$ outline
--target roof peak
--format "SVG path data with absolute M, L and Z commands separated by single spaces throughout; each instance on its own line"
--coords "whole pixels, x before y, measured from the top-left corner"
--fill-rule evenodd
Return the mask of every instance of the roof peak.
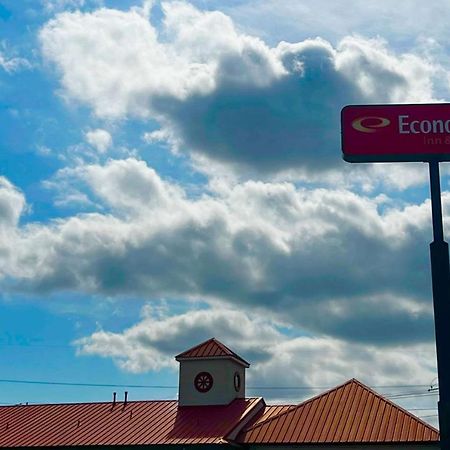
M 178 361 L 189 359 L 219 359 L 228 358 L 233 359 L 237 362 L 248 368 L 250 364 L 220 341 L 213 337 L 177 355 L 175 358 Z
M 354 408 L 353 414 L 360 408 L 359 414 L 364 413 L 367 417 L 371 416 L 375 417 L 380 411 L 388 410 L 395 411 L 398 416 L 403 416 L 403 422 L 416 423 L 416 433 L 422 433 L 424 441 L 439 440 L 439 431 L 427 423 L 393 402 L 387 399 L 358 380 L 353 378 L 344 383 L 306 400 L 299 404 L 266 419 L 255 423 L 244 430 L 239 438 L 246 442 L 259 442 L 268 426 L 277 428 L 281 420 L 286 421 L 285 417 L 293 417 L 289 422 L 301 422 L 304 418 L 305 414 L 323 408 L 320 417 L 326 417 L 326 410 L 335 415 L 339 404 L 343 409 L 347 408 L 347 417 L 350 413 L 349 404 L 353 404 Z M 311 436 L 283 437 L 290 443 L 298 443 L 305 439 L 311 439 L 315 442 L 341 442 L 344 437 L 331 434 L 327 436 Z M 395 440 L 393 435 L 388 439 L 382 437 L 383 433 L 387 433 L 387 428 L 381 429 L 380 423 L 389 419 L 380 414 L 384 418 L 378 422 L 377 441 L 390 440 Z M 395 436 L 400 441 L 420 441 L 419 437 L 403 436 Z M 355 424 L 346 431 L 348 432 L 353 427 L 353 439 L 362 432 Z M 363 391 L 367 392 L 365 400 L 361 400 Z M 338 422 L 346 419 L 334 417 L 334 421 Z M 371 410 L 377 401 L 377 411 Z M 371 440 L 367 435 L 364 439 Z M 381 408 L 381 404 L 386 405 Z

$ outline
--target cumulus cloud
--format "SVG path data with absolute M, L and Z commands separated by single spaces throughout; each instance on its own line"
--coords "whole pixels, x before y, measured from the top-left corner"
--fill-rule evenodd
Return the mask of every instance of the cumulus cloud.
M 103 166 L 89 164 L 67 172 L 67 177 L 84 181 L 90 196 L 101 202 L 108 212 L 87 214 L 58 220 L 48 224 L 15 228 L 14 238 L 5 239 L 3 245 L 14 250 L 2 265 L 2 275 L 15 279 L 10 288 L 43 293 L 64 290 L 73 290 L 106 295 L 143 295 L 149 298 L 171 298 L 202 299 L 211 303 L 218 301 L 268 311 L 277 317 L 311 332 L 362 342 L 390 343 L 431 341 L 433 337 L 427 245 L 431 235 L 428 202 L 404 207 L 385 207 L 383 198 L 365 198 L 344 190 L 320 189 L 306 190 L 289 183 L 248 182 L 240 185 L 217 187 L 216 191 L 190 199 L 181 188 L 163 180 L 143 162 L 131 159 L 112 161 Z M 444 200 L 446 206 L 450 199 L 446 193 Z
M 113 141 L 111 136 L 109 132 L 105 130 L 101 129 L 94 129 L 96 130 L 91 130 L 85 133 L 85 137 L 87 142 L 92 146 L 100 153 L 105 153 L 111 146 Z
M 113 357 L 121 367 L 132 372 L 141 372 L 149 370 L 159 370 L 166 367 L 176 368 L 177 364 L 174 360 L 174 356 L 186 349 L 209 338 L 213 335 L 233 346 L 239 343 L 245 342 L 246 351 L 259 359 L 267 359 L 269 354 L 265 353 L 264 346 L 281 339 L 282 335 L 267 321 L 255 315 L 251 320 L 247 314 L 230 309 L 196 310 L 175 316 L 161 314 L 149 305 L 143 311 L 144 319 L 137 324 L 121 333 L 113 333 L 101 330 L 88 337 L 76 341 L 80 354 Z M 262 338 L 259 349 L 255 345 L 255 337 Z
M 43 55 L 58 68 L 65 95 L 90 106 L 100 118 L 140 117 L 157 119 L 162 128 L 159 134 L 169 140 L 177 151 L 182 151 L 233 167 L 268 174 L 295 169 L 310 173 L 335 168 L 339 161 L 339 111 L 344 104 L 353 103 L 430 101 L 433 97 L 432 78 L 435 68 L 428 62 L 412 54 L 394 54 L 380 39 L 368 40 L 354 36 L 344 38 L 335 46 L 320 38 L 294 43 L 281 42 L 273 48 L 259 39 L 238 31 L 230 17 L 216 11 L 203 12 L 184 2 L 164 2 L 163 7 L 164 16 L 162 28 L 157 30 L 149 21 L 148 12 L 138 8 L 125 12 L 103 8 L 90 13 L 64 13 L 47 23 L 40 32 Z
M 350 378 L 355 377 L 371 385 L 390 385 L 410 383 L 424 384 L 424 380 L 432 380 L 435 375 L 435 357 L 432 345 L 411 345 L 380 349 L 376 347 L 347 342 L 337 339 L 306 336 L 288 336 L 280 330 L 282 324 L 275 323 L 265 316 L 240 310 L 214 308 L 187 312 L 172 316 L 158 313 L 148 306 L 144 311 L 144 317 L 139 323 L 121 332 L 98 331 L 75 342 L 79 355 L 99 356 L 113 359 L 124 370 L 136 373 L 167 368 L 176 369 L 179 364 L 174 361 L 174 356 L 190 347 L 214 336 L 226 344 L 251 363 L 247 380 L 247 386 L 333 386 Z M 270 399 L 284 395 L 278 391 L 252 389 L 247 392 L 251 395 L 262 395 Z M 293 395 L 299 400 L 304 396 L 311 395 L 311 391 L 290 391 L 284 393 L 292 399 Z M 280 382 L 280 372 L 284 375 Z
M 0 177 L 0 226 L 10 230 L 15 228 L 18 224 L 20 217 L 26 210 L 26 202 L 23 193 L 18 190 L 11 182 L 4 177 Z

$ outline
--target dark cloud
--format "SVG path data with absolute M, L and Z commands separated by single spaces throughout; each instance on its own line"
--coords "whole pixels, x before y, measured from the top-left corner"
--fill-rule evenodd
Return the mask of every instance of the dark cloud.
M 184 102 L 168 99 L 157 102 L 158 109 L 168 116 L 177 136 L 181 137 L 183 146 L 222 162 L 241 165 L 247 169 L 254 169 L 264 173 L 302 167 L 312 170 L 327 170 L 340 164 L 340 148 L 339 131 L 340 109 L 344 104 L 361 101 L 363 97 L 344 77 L 336 72 L 329 54 L 313 50 L 297 56 L 304 66 L 305 73 L 294 72 L 272 83 L 270 87 L 262 88 L 224 83 L 208 96 L 192 96 Z
M 257 38 L 239 32 L 228 17 L 218 12 L 203 12 L 182 1 L 164 4 L 164 21 L 159 34 L 142 11 L 135 9 L 125 12 L 103 9 L 87 14 L 63 14 L 45 25 L 40 34 L 44 56 L 58 66 L 65 94 L 92 107 L 99 117 L 122 119 L 134 116 L 157 119 L 163 128 L 155 136 L 168 138 L 177 150 L 224 164 L 229 168 L 266 175 L 292 170 L 309 173 L 324 172 L 340 164 L 339 112 L 345 104 L 358 103 L 422 101 L 432 99 L 432 65 L 411 54 L 394 55 L 381 41 L 350 37 L 345 38 L 335 47 L 320 38 L 291 44 L 283 42 L 272 48 Z M 140 31 L 130 36 L 124 31 L 131 28 Z M 134 64 L 129 64 L 130 47 L 133 51 Z
M 342 165 L 340 149 L 340 110 L 347 104 L 391 101 L 394 92 L 409 90 L 407 78 L 375 61 L 369 61 L 365 54 L 354 55 L 353 64 L 358 77 L 365 76 L 376 81 L 376 96 L 366 92 L 343 70 L 337 67 L 336 51 L 323 41 L 311 41 L 305 45 L 287 47 L 279 58 L 287 73 L 263 87 L 243 82 L 238 78 L 229 80 L 226 74 L 230 66 L 236 71 L 245 71 L 241 58 L 223 59 L 217 70 L 218 76 L 216 89 L 207 95 L 193 95 L 182 101 L 167 97 L 154 100 L 154 107 L 165 116 L 172 131 L 182 143 L 182 148 L 189 149 L 220 162 L 265 174 L 294 169 L 304 169 L 308 172 L 327 171 Z
M 12 256 L 4 261 L 3 272 L 15 289 L 44 294 L 57 291 L 80 291 L 110 296 L 135 295 L 151 298 L 186 298 L 225 302 L 229 304 L 263 309 L 305 330 L 358 341 L 388 342 L 430 341 L 431 313 L 429 267 L 427 243 L 430 237 L 429 206 L 426 202 L 413 210 L 391 209 L 380 212 L 376 201 L 341 190 L 301 190 L 288 183 L 244 183 L 223 192 L 193 200 L 188 199 L 180 189 L 162 181 L 156 173 L 141 162 L 131 159 L 124 161 L 112 161 L 105 166 L 89 166 L 77 168 L 77 177 L 86 180 L 94 191 L 106 201 L 111 214 L 90 214 L 23 229 L 11 227 L 10 239 L 2 244 Z M 131 210 L 124 199 L 136 192 L 134 183 L 127 189 L 129 179 L 139 181 L 139 193 Z

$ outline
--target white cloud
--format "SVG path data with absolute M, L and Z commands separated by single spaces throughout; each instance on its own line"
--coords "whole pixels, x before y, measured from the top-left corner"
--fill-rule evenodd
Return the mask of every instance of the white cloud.
M 0 226 L 9 230 L 14 229 L 18 224 L 19 218 L 26 210 L 26 204 L 24 196 L 13 184 L 4 177 L 0 177 Z
M 113 142 L 110 134 L 108 131 L 101 129 L 94 129 L 96 130 L 91 130 L 85 133 L 85 137 L 87 142 L 92 146 L 100 153 L 105 153 L 111 146 Z
M 121 332 L 98 331 L 75 342 L 78 354 L 111 358 L 124 370 L 137 373 L 166 368 L 178 369 L 174 356 L 190 347 L 214 336 L 230 347 L 251 364 L 247 380 L 247 386 L 333 386 L 354 377 L 370 385 L 386 385 L 425 384 L 434 378 L 436 373 L 433 345 L 415 345 L 381 348 L 322 337 L 298 336 L 290 337 L 280 331 L 280 326 L 266 315 L 261 315 L 254 311 L 223 309 L 192 310 L 178 315 L 162 315 L 147 307 L 143 319 L 131 327 Z M 290 402 L 312 394 L 309 390 L 272 391 L 268 390 L 247 390 L 248 395 L 262 395 L 269 400 L 287 395 Z
M 211 89 L 211 67 L 206 64 L 187 61 L 183 56 L 176 53 L 170 47 L 159 42 L 157 32 L 150 24 L 146 15 L 139 9 L 133 9 L 128 12 L 102 8 L 92 13 L 83 14 L 79 12 L 61 14 L 47 24 L 40 32 L 44 55 L 50 60 L 56 63 L 62 75 L 62 83 L 69 96 L 93 106 L 97 115 L 104 117 L 119 117 L 130 115 L 147 117 L 150 113 L 152 101 L 160 95 L 169 95 L 175 98 L 185 98 L 190 92 L 201 93 Z
M 264 343 L 269 344 L 281 339 L 281 334 L 275 330 L 273 326 L 266 321 L 256 316 L 251 319 L 248 315 L 231 309 L 202 310 L 192 311 L 176 316 L 166 316 L 156 312 L 148 305 L 144 310 L 144 317 L 142 321 L 121 333 L 113 333 L 101 330 L 88 337 L 80 339 L 75 343 L 78 347 L 79 354 L 90 355 L 100 355 L 106 357 L 113 357 L 121 368 L 133 372 L 142 372 L 150 370 L 159 370 L 166 367 L 176 368 L 177 364 L 174 359 L 175 355 L 195 344 L 210 338 L 212 333 L 218 338 L 226 342 L 230 345 L 245 342 L 245 346 L 253 346 L 252 351 L 261 353 L 265 352 L 255 346 L 255 335 L 258 335 L 260 347 Z
M 12 252 L 3 260 L 2 273 L 8 277 L 8 286 L 16 289 L 43 292 L 73 290 L 106 295 L 143 295 L 149 298 L 175 298 L 196 299 L 262 309 L 279 318 L 309 331 L 358 342 L 424 342 L 433 339 L 427 246 L 431 236 L 428 202 L 399 208 L 395 206 L 379 208 L 387 199 L 361 197 L 346 190 L 319 189 L 309 190 L 297 188 L 291 183 L 249 182 L 232 186 L 222 185 L 216 192 L 193 199 L 188 198 L 182 189 L 163 180 L 143 162 L 130 159 L 122 161 L 111 161 L 104 166 L 88 165 L 60 173 L 79 185 L 79 179 L 88 185 L 86 193 L 101 203 L 108 213 L 95 213 L 60 219 L 47 225 L 39 224 L 16 228 L 1 245 Z M 444 205 L 448 204 L 450 197 L 444 194 Z
M 90 165 L 74 169 L 65 169 L 65 176 L 72 175 L 84 179 L 89 185 L 94 193 L 117 211 L 131 211 L 133 215 L 147 214 L 159 210 L 162 214 L 165 209 L 169 211 L 173 208 L 183 207 L 183 199 L 184 195 L 181 189 L 164 182 L 153 169 L 148 167 L 144 162 L 129 158 L 125 160 L 111 160 L 105 166 L 95 165 Z
M 340 164 L 339 111 L 345 103 L 429 101 L 433 99 L 433 77 L 437 69 L 432 63 L 409 53 L 394 54 L 381 39 L 368 40 L 357 37 L 345 37 L 334 47 L 323 39 L 310 39 L 297 43 L 282 42 L 271 48 L 261 40 L 238 31 L 229 17 L 217 11 L 201 12 L 186 2 L 163 2 L 163 25 L 157 30 L 149 21 L 147 14 L 136 8 L 126 12 L 103 8 L 90 13 L 64 13 L 47 23 L 40 32 L 43 54 L 58 67 L 65 96 L 89 105 L 100 118 L 142 117 L 157 119 L 163 128 L 158 137 L 164 136 L 180 151 L 243 170 L 267 174 L 297 169 L 310 173 L 328 171 Z

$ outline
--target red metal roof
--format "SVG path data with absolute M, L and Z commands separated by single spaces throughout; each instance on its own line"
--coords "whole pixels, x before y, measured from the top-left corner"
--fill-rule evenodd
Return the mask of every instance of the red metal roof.
M 178 407 L 177 401 L 133 401 L 126 404 L 118 403 L 113 407 L 112 403 L 95 403 L 10 406 L 0 407 L 0 447 L 45 447 L 68 446 L 118 445 L 187 444 L 210 444 L 227 443 L 223 440 L 237 425 L 241 425 L 252 418 L 252 413 L 264 406 L 262 399 L 237 399 L 225 406 L 200 406 Z
M 235 359 L 239 362 L 247 367 L 249 367 L 250 364 L 226 346 L 215 338 L 212 338 L 198 345 L 187 350 L 180 354 L 175 357 L 176 360 L 190 359 L 205 358 L 220 358 L 229 357 Z
M 264 409 L 261 412 L 261 414 L 258 414 L 255 419 L 251 422 L 251 426 L 253 427 L 258 424 L 265 421 L 270 418 L 276 416 L 289 410 L 296 407 L 296 405 L 266 405 Z
M 223 444 L 229 441 L 244 444 L 268 444 L 355 443 L 422 442 L 437 443 L 439 439 L 438 431 L 361 383 L 353 379 L 342 385 L 298 405 L 266 406 L 262 399 L 237 399 L 225 406 L 199 406 L 179 407 L 177 401 L 133 401 L 126 404 L 96 403 L 5 406 L 0 408 L 0 447 L 29 447 L 149 445 L 162 444 Z
M 439 431 L 383 397 L 353 378 L 340 386 L 304 402 L 297 406 L 271 416 L 264 420 L 259 419 L 242 431 L 237 438 L 237 442 L 248 444 L 291 444 L 340 443 L 437 442 L 439 438 Z

